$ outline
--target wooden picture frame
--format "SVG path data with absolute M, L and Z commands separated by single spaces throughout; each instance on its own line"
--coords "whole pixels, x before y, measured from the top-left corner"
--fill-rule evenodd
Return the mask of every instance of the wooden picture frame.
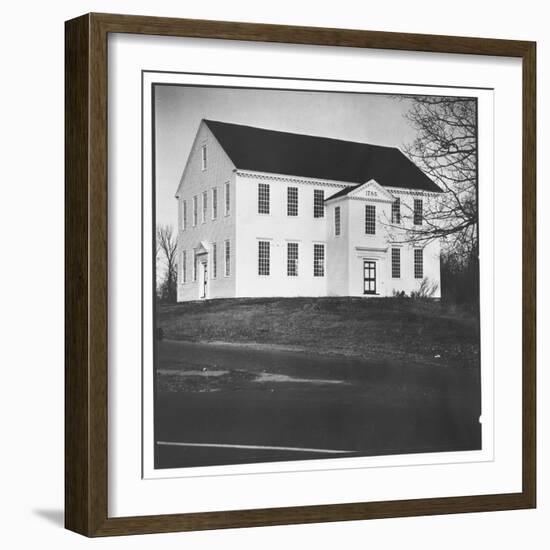
M 104 14 L 88 14 L 66 22 L 65 34 L 66 120 L 65 200 L 66 325 L 65 386 L 65 528 L 89 536 L 100 536 L 352 520 L 532 508 L 536 502 L 536 341 L 536 213 L 536 128 L 536 47 L 535 42 L 287 26 Z M 108 517 L 108 497 L 107 322 L 108 318 L 107 205 L 107 37 L 110 32 L 165 36 L 371 48 L 395 50 L 513 57 L 521 59 L 523 75 L 523 183 L 523 347 L 522 354 L 523 442 L 522 455 L 523 489 L 519 493 L 309 506 L 115 518 Z

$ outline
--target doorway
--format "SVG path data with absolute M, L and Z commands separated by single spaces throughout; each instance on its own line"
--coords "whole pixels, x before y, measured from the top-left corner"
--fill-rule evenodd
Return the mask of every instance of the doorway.
M 208 295 L 208 265 L 207 260 L 200 261 L 199 270 L 199 295 L 200 299 L 206 299 Z
M 363 264 L 364 286 L 364 290 L 363 294 L 376 294 L 376 262 L 371 260 L 364 260 Z

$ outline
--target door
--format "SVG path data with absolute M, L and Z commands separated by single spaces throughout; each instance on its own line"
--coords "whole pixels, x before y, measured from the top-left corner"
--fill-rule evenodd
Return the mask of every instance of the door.
M 201 274 L 199 284 L 200 282 L 200 289 L 199 287 L 200 294 L 200 298 L 203 299 L 207 298 L 207 286 L 208 282 L 207 263 L 206 261 L 202 262 L 201 263 Z
M 364 272 L 364 294 L 376 294 L 376 262 L 369 260 L 364 260 L 364 264 L 363 268 Z

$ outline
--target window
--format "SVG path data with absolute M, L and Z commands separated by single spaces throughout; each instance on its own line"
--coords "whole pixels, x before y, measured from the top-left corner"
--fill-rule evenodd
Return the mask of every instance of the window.
M 212 243 L 211 253 L 212 257 L 212 277 L 214 280 L 217 276 L 217 245 L 216 243 Z
M 314 190 L 314 218 L 324 218 L 324 190 Z
M 224 185 L 225 199 L 224 204 L 225 202 L 225 214 L 227 217 L 230 213 L 230 203 L 231 205 L 230 196 L 230 183 L 228 182 Z
M 187 226 L 187 201 L 183 201 L 182 206 L 182 230 L 186 230 Z
M 196 250 L 194 250 L 193 253 L 193 263 L 192 280 L 195 281 L 197 280 L 197 257 Z
M 263 214 L 270 214 L 270 188 L 269 184 L 259 183 L 258 186 L 258 213 Z
M 373 235 L 376 233 L 376 209 L 375 205 L 365 205 L 365 233 Z
M 207 215 L 208 195 L 207 191 L 202 192 L 202 223 L 206 222 Z
M 414 210 L 413 221 L 414 225 L 422 225 L 423 217 L 423 203 L 422 199 L 414 199 Z
M 181 257 L 181 271 L 180 269 L 181 276 L 181 280 L 182 284 L 187 282 L 187 278 L 186 251 L 183 251 Z
M 206 144 L 203 144 L 201 148 L 201 166 L 203 172 L 207 169 L 207 148 Z
M 225 277 L 229 277 L 231 272 L 230 269 L 231 251 L 230 242 L 231 241 L 227 240 L 224 243 L 225 250 L 224 259 L 224 275 Z
M 218 213 L 218 192 L 217 188 L 213 188 L 212 191 L 212 218 L 213 220 L 217 219 Z
M 287 276 L 298 276 L 298 243 L 287 243 Z
M 418 279 L 423 278 L 423 249 L 414 249 L 414 277 Z
M 325 277 L 325 244 L 314 244 L 313 255 L 314 259 L 313 268 L 313 273 L 314 277 Z
M 270 245 L 269 241 L 258 241 L 258 275 L 262 275 L 266 276 L 270 275 Z
M 401 259 L 400 255 L 401 251 L 399 248 L 392 248 L 391 253 L 391 260 L 392 278 L 400 278 L 400 270 L 401 264 L 400 259 Z
M 340 208 L 341 207 L 337 206 L 334 211 L 334 220 L 335 236 L 339 236 L 341 231 L 340 214 Z
M 392 223 L 396 224 L 400 224 L 401 222 L 400 200 L 400 198 L 396 198 L 392 204 L 391 217 L 391 219 Z
M 287 216 L 298 216 L 298 187 L 287 187 Z
M 193 198 L 193 226 L 195 226 L 197 225 L 198 213 L 198 198 L 199 197 L 195 196 Z

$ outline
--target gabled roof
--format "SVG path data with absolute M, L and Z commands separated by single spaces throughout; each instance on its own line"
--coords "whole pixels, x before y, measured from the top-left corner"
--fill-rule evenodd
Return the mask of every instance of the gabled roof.
M 266 129 L 205 119 L 204 122 L 212 132 L 237 169 L 280 174 L 300 177 L 347 182 L 358 185 L 374 178 L 381 186 L 435 192 L 441 192 L 440 188 L 398 149 L 394 148 L 317 136 L 305 135 Z

